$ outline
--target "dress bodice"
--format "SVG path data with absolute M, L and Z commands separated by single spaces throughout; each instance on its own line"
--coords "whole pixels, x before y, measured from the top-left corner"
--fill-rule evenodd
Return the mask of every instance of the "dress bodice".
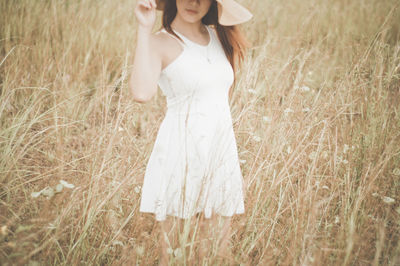
M 166 97 L 168 110 L 172 111 L 177 109 L 182 113 L 184 107 L 191 103 L 197 102 L 190 108 L 192 112 L 201 111 L 205 111 L 210 110 L 210 106 L 228 108 L 228 97 L 229 89 L 233 82 L 234 78 L 233 70 L 226 56 L 215 30 L 209 26 L 206 26 L 210 37 L 209 45 L 201 45 L 188 39 L 181 33 L 174 31 L 184 42 L 179 41 L 176 37 L 171 34 L 170 35 L 180 42 L 183 50 L 176 59 L 164 68 L 161 73 L 158 83 L 163 93 Z M 160 30 L 169 34 L 165 29 Z

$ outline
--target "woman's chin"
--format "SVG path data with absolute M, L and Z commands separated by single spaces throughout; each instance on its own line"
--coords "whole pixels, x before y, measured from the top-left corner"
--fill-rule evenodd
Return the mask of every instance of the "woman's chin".
M 181 16 L 185 22 L 190 23 L 195 23 L 201 20 L 203 18 L 199 15 L 185 15 Z

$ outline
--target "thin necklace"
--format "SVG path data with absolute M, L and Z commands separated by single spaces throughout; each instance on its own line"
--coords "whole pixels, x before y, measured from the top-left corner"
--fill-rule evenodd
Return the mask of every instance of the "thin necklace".
M 208 26 L 205 26 L 208 33 L 210 39 L 209 42 L 205 48 L 206 48 L 206 53 L 205 57 L 207 60 L 210 65 L 212 63 L 210 58 L 209 55 L 209 47 L 211 46 L 212 38 L 210 30 L 206 27 Z M 203 55 L 204 57 L 204 54 Z
M 172 30 L 174 31 L 185 38 L 187 40 L 192 43 L 193 43 L 200 48 L 202 48 L 200 52 L 200 53 L 207 61 L 210 65 L 212 62 L 212 61 L 209 55 L 209 48 L 211 45 L 212 39 L 211 32 L 205 24 L 206 30 L 206 32 L 207 30 L 210 39 L 208 44 L 206 46 L 202 45 L 199 44 L 193 41 L 192 41 L 182 34 L 177 31 L 173 29 Z M 205 54 L 204 51 L 204 47 L 205 49 Z
M 210 58 L 209 55 L 208 50 L 208 46 L 206 49 L 206 58 L 209 64 L 211 64 L 212 63 Z

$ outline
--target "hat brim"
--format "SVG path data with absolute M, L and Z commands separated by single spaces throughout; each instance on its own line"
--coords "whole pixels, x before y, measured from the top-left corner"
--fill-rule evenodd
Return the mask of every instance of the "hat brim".
M 251 12 L 237 2 L 233 0 L 216 0 L 218 3 L 218 22 L 222 25 L 226 26 L 230 26 L 240 24 L 249 21 L 253 16 Z M 157 10 L 164 10 L 165 0 L 156 0 Z
M 235 1 L 233 0 L 217 0 L 219 6 L 218 11 L 218 20 L 221 25 L 229 26 L 234 25 L 240 24 L 248 21 L 253 17 L 252 13 L 244 7 Z

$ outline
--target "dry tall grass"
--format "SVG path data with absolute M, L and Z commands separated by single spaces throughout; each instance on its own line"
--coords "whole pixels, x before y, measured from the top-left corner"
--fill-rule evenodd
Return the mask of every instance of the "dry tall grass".
M 400 9 L 398 0 L 347 0 L 325 1 L 320 0 L 256 1 L 243 1 L 255 14 L 254 19 L 243 26 L 253 46 L 241 71 L 230 103 L 246 187 L 245 214 L 234 218 L 232 226 L 232 248 L 238 265 L 400 265 L 400 218 Z M 165 101 L 160 91 L 150 103 L 140 104 L 132 101 L 127 85 L 133 59 L 136 23 L 132 13 L 136 1 L 90 0 L 6 0 L 0 2 L 0 82 L 0 145 L 1 215 L 0 260 L 3 265 L 24 264 L 128 264 L 153 265 L 159 258 L 154 218 L 138 213 L 140 186 L 157 130 L 165 111 Z M 183 257 L 174 258 L 176 264 L 183 263 Z M 213 258 L 204 258 L 203 262 L 212 264 Z M 58 186 L 61 179 L 68 182 Z M 41 195 L 30 194 L 42 190 Z

